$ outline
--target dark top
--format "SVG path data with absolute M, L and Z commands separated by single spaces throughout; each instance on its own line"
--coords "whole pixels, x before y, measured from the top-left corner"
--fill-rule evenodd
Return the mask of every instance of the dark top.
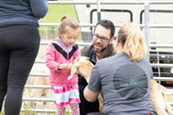
M 39 18 L 43 18 L 46 14 L 48 10 L 47 0 L 0 0 L 0 27 L 5 26 L 11 25 L 26 24 L 34 25 L 39 26 L 38 20 Z

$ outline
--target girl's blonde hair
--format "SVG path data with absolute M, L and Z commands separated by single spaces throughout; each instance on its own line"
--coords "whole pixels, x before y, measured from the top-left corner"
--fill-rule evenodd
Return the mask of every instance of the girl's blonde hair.
M 127 56 L 128 56 L 130 60 L 138 61 L 144 58 L 147 52 L 146 46 L 144 40 L 143 34 L 140 28 L 136 25 L 131 23 L 126 23 L 128 24 L 125 24 L 121 26 L 119 31 L 118 33 L 118 37 L 119 41 L 122 45 L 124 47 L 124 51 Z
M 61 21 L 58 27 L 58 35 L 65 33 L 71 28 L 74 29 L 79 29 L 79 25 L 77 21 L 70 17 L 66 15 L 67 16 L 63 16 L 61 19 Z

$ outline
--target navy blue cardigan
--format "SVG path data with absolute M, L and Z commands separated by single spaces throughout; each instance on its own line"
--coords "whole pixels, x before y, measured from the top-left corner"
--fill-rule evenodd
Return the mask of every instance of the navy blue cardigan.
M 3 26 L 14 25 L 23 24 L 27 24 L 39 26 L 38 19 L 44 17 L 48 11 L 48 9 L 47 0 L 0 0 L 0 27 Z

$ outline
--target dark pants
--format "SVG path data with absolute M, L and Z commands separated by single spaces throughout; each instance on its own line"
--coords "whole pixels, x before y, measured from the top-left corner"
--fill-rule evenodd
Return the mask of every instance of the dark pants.
M 1 111 L 4 98 L 6 95 L 5 102 L 5 115 L 19 115 L 20 110 L 21 106 L 22 100 L 23 89 L 27 79 L 32 66 L 34 62 L 38 52 L 40 42 L 40 38 L 38 30 L 38 27 L 30 25 L 14 25 L 16 26 L 12 26 L 0 27 L 0 111 Z
M 99 112 L 99 105 L 98 100 L 95 102 L 91 103 L 87 101 L 84 97 L 83 93 L 84 89 L 86 86 L 84 85 L 79 85 L 80 95 L 81 102 L 80 105 L 80 115 L 86 115 L 88 113 Z

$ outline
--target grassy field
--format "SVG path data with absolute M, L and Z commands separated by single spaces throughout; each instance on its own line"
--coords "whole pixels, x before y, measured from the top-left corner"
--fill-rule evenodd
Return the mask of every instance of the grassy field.
M 71 5 L 67 4 L 49 4 L 49 9 L 47 14 L 44 18 L 39 20 L 40 23 L 59 23 L 61 19 L 64 15 L 68 15 L 73 18 L 77 20 L 78 22 L 78 15 L 77 17 L 75 6 L 70 4 Z M 54 30 L 54 27 L 40 27 L 41 30 L 46 28 L 47 29 L 51 29 L 53 28 Z M 60 1 L 72 1 L 70 0 L 57 0 Z
M 45 23 L 56 23 L 60 22 L 61 17 L 65 15 L 68 15 L 73 18 L 77 20 L 78 20 L 77 13 L 76 15 L 76 10 L 74 5 L 70 5 L 66 4 L 68 5 L 62 4 L 57 5 L 59 4 L 49 4 L 49 9 L 47 14 L 44 18 L 39 20 L 39 22 L 43 23 L 47 22 Z M 58 1 L 62 1 L 64 0 L 60 0 Z

